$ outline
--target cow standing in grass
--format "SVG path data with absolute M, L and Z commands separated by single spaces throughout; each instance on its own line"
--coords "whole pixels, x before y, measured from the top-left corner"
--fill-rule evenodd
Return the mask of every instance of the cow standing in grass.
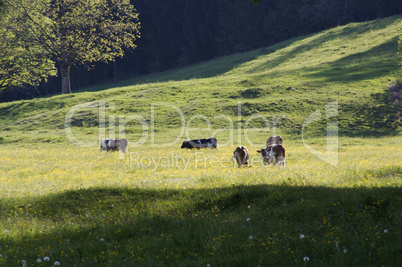
M 128 146 L 128 142 L 127 139 L 123 138 L 124 139 L 102 139 L 100 145 L 100 152 L 103 152 L 101 151 L 106 150 L 106 152 L 112 151 L 112 152 L 116 151 L 120 151 L 126 154 Z
M 233 158 L 235 158 L 238 164 L 239 169 L 242 166 L 248 166 L 249 162 L 250 156 L 248 149 L 244 146 L 238 146 L 234 152 L 233 151 L 233 155 L 231 159 L 233 162 Z
M 196 139 L 187 141 L 183 141 L 181 148 L 193 149 L 194 148 L 198 149 L 203 148 L 212 148 L 210 149 L 218 148 L 217 145 L 217 139 L 215 138 L 207 138 L 205 139 Z
M 266 145 L 267 147 L 274 144 L 278 144 L 282 145 L 283 143 L 283 138 L 280 136 L 272 136 L 270 137 L 269 137 L 266 143 Z
M 257 151 L 257 152 L 262 154 L 261 155 L 264 165 L 273 163 L 274 167 L 278 162 L 278 166 L 282 166 L 285 167 L 285 148 L 280 144 L 273 144 L 275 145 L 271 145 L 264 149 L 258 150 Z

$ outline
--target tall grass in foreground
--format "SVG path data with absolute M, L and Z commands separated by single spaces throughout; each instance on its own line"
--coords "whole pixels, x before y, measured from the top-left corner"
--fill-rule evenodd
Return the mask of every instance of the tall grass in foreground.
M 65 145 L 51 145 L 39 148 L 16 148 L 4 146 L 0 149 L 0 231 L 0 266 L 50 266 L 58 263 L 62 266 L 130 266 L 176 265 L 181 266 L 286 266 L 314 265 L 337 266 L 396 266 L 402 258 L 402 175 L 400 142 L 398 138 L 365 139 L 361 138 L 340 139 L 339 165 L 335 167 L 322 162 L 307 151 L 302 144 L 295 142 L 287 143 L 287 168 L 262 167 L 254 148 L 250 146 L 254 167 L 238 169 L 229 161 L 234 147 L 224 147 L 219 150 L 186 151 L 171 147 L 163 149 L 145 146 L 136 149 L 124 159 L 120 159 L 117 153 L 99 154 L 98 148 L 82 148 Z

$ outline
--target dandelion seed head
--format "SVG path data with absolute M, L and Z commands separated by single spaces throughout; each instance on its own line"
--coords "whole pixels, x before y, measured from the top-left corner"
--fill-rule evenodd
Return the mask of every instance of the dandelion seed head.
M 299 237 L 301 238 L 299 239 L 304 239 L 306 237 L 302 234 L 301 233 Z
M 40 259 L 39 257 L 37 260 L 37 263 L 41 263 L 42 261 L 41 257 Z
M 4 230 L 5 235 L 6 234 L 9 233 L 9 230 Z
M 44 259 L 44 261 L 50 261 L 50 257 L 49 256 L 45 256 Z
M 385 228 L 384 233 L 387 234 L 388 232 L 387 228 L 386 230 Z
M 54 265 L 57 266 L 61 265 L 60 264 L 60 262 L 59 261 L 55 261 Z
M 252 219 L 249 218 L 247 218 L 246 221 L 248 222 Z
M 103 242 L 104 240 L 104 238 L 101 238 L 100 241 Z
M 349 252 L 348 251 L 344 246 L 343 250 L 343 254 L 344 252 L 345 254 Z
M 252 240 L 253 238 L 253 236 L 251 234 L 249 237 L 249 240 Z
M 307 262 L 308 260 L 309 262 L 309 257 L 305 256 L 303 259 L 303 261 Z

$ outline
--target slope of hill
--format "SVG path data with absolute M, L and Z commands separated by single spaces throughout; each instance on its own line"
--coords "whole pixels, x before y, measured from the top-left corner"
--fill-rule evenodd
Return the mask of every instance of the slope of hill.
M 251 127 L 263 127 L 267 122 L 274 123 L 283 131 L 298 133 L 305 122 L 317 110 L 321 111 L 321 119 L 310 126 L 316 129 L 324 129 L 328 121 L 338 121 L 340 133 L 349 134 L 381 133 L 394 134 L 399 132 L 401 107 L 396 104 L 390 103 L 387 88 L 396 77 L 398 70 L 396 61 L 398 30 L 401 24 L 402 15 L 373 21 L 352 24 L 327 30 L 319 33 L 290 40 L 268 47 L 253 51 L 220 58 L 185 68 L 173 70 L 115 84 L 102 85 L 69 95 L 58 95 L 42 98 L 0 104 L 0 142 L 31 141 L 62 142 L 67 141 L 64 132 L 66 116 L 70 116 L 72 125 L 83 134 L 98 134 L 99 119 L 104 116 L 108 123 L 118 120 L 119 116 L 132 119 L 125 129 L 127 133 L 140 133 L 145 127 L 155 127 L 155 130 L 176 129 L 185 122 L 195 127 L 204 127 L 209 119 L 213 124 L 213 128 L 237 127 L 237 123 Z M 325 115 L 325 110 L 331 102 L 336 104 L 337 112 L 332 115 Z

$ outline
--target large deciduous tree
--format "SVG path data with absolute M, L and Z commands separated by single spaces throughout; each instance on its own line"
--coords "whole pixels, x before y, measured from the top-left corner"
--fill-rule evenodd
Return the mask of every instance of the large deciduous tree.
M 62 94 L 71 93 L 70 70 L 73 65 L 84 64 L 90 68 L 94 62 L 108 62 L 124 55 L 125 49 L 132 49 L 136 47 L 135 40 L 140 37 L 138 14 L 128 0 L 6 0 L 6 8 L 11 8 L 17 15 L 10 19 L 9 30 L 16 33 L 27 28 L 29 33 L 25 41 L 33 46 L 39 46 L 51 60 L 55 62 L 61 76 L 62 86 Z

